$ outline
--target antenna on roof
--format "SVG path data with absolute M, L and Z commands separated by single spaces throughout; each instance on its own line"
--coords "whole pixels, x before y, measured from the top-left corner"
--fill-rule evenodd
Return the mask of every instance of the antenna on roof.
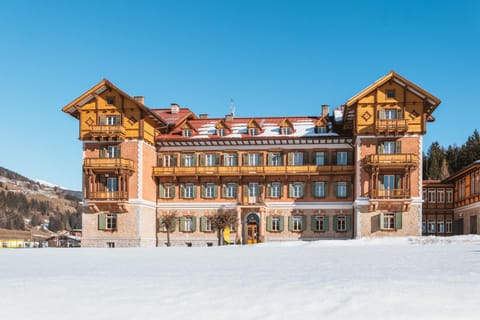
M 230 101 L 230 112 L 232 116 L 233 117 L 234 117 L 235 111 L 235 107 L 234 100 L 231 96 Z

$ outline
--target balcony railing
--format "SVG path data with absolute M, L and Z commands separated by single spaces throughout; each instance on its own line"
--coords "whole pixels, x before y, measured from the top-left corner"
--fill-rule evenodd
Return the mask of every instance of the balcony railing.
M 118 192 L 90 192 L 88 193 L 86 198 L 89 200 L 112 200 L 116 201 L 123 200 L 128 200 L 128 193 L 126 192 L 116 191 Z
M 275 175 L 286 175 L 309 174 L 316 174 L 340 172 L 348 172 L 353 171 L 353 165 L 327 165 L 323 166 L 311 165 L 297 166 L 218 166 L 202 167 L 198 166 L 194 167 L 153 167 L 153 176 L 176 176 L 203 175 L 211 175 L 211 174 L 224 176 L 237 175 L 254 175 L 258 174 Z
M 399 165 L 397 166 L 406 165 L 418 165 L 418 156 L 414 154 L 373 154 L 369 155 L 365 158 L 365 164 L 373 166 L 392 166 Z
M 244 196 L 242 200 L 243 200 L 242 204 L 247 205 L 254 205 L 263 203 L 264 201 L 263 197 L 259 196 Z
M 126 131 L 124 127 L 119 125 L 93 125 L 90 130 L 89 135 L 91 139 L 105 139 L 112 140 L 117 139 L 121 140 L 125 139 Z
M 375 124 L 375 126 L 377 133 L 399 132 L 406 132 L 408 129 L 408 125 L 407 120 L 403 119 L 390 119 L 388 120 L 377 120 Z
M 410 198 L 410 193 L 402 189 L 386 189 L 382 190 L 374 190 L 371 195 L 372 200 L 373 199 L 403 199 Z
M 117 158 L 85 158 L 84 161 L 84 168 L 87 169 L 107 170 L 120 169 L 130 170 L 130 171 L 134 170 L 134 163 L 131 159 Z

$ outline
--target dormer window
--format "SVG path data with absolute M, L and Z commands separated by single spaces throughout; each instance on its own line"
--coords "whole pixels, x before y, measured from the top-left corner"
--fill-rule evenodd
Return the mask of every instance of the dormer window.
M 280 130 L 281 134 L 284 135 L 289 135 L 293 132 L 290 131 L 292 131 L 290 127 L 281 127 Z
M 318 126 L 316 127 L 315 128 L 315 133 L 320 133 L 318 134 L 327 133 L 327 128 L 324 126 Z
M 225 136 L 225 130 L 224 128 L 220 128 L 218 129 L 217 130 L 217 135 L 219 136 L 223 136 L 221 137 Z
M 256 128 L 248 128 L 248 133 L 250 136 L 254 136 L 258 135 L 258 129 Z
M 184 137 L 191 137 L 192 135 L 192 133 L 190 129 L 184 129 L 182 132 Z

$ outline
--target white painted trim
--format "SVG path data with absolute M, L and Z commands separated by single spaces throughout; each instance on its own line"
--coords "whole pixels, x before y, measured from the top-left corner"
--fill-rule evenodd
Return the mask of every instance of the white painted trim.
M 480 202 L 476 202 L 476 203 L 471 204 L 458 208 L 453 209 L 454 214 L 457 213 L 459 213 L 473 209 L 475 209 L 480 208 Z
M 156 203 L 155 202 L 139 199 L 129 199 L 128 204 L 130 205 L 141 206 L 150 208 L 154 208 L 156 207 Z
M 285 203 L 275 202 L 273 203 L 266 203 L 266 207 L 270 209 L 291 209 L 289 208 L 296 209 L 349 209 L 353 209 L 353 202 L 319 202 L 297 203 L 293 202 Z
M 237 203 L 227 202 L 205 203 L 196 202 L 190 203 L 175 203 L 170 202 L 166 203 L 158 203 L 157 206 L 158 209 L 174 209 L 172 208 L 181 209 L 207 209 L 224 207 L 225 208 L 235 208 L 237 207 Z

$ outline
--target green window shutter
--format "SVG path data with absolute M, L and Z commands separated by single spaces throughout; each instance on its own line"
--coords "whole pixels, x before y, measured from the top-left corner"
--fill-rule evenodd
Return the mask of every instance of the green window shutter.
M 183 217 L 180 217 L 179 222 L 179 231 L 182 232 L 186 230 L 184 230 L 185 222 L 185 217 L 181 216 Z
M 384 143 L 382 142 L 380 142 L 377 147 L 377 153 L 380 154 L 384 154 Z
M 190 217 L 192 218 L 192 231 L 196 231 L 196 224 L 197 218 L 194 216 Z
M 244 184 L 243 187 L 243 197 L 247 197 L 248 195 L 248 184 Z
M 329 186 L 328 182 L 324 182 L 324 193 L 326 199 L 329 195 Z
M 264 188 L 263 184 L 259 184 L 259 189 L 258 193 L 259 191 L 259 196 L 262 197 L 264 196 Z
M 293 231 L 293 218 L 290 214 L 290 216 L 288 216 L 288 229 L 289 231 Z
M 289 197 L 292 198 L 294 197 L 294 190 L 293 183 L 289 183 Z
M 99 119 L 99 125 L 105 125 L 106 121 L 106 117 L 104 116 L 100 116 Z
M 305 151 L 303 154 L 303 165 L 307 165 L 311 162 L 308 161 L 310 160 L 309 157 L 309 152 Z
M 395 228 L 398 230 L 402 229 L 402 212 L 396 212 L 395 215 Z
M 272 220 L 271 216 L 267 216 L 267 226 L 266 224 L 267 231 L 272 231 Z
M 182 184 L 180 186 L 180 197 L 183 198 L 185 197 L 185 186 L 186 185 Z
M 302 217 L 302 231 L 308 230 L 307 229 L 307 217 L 308 216 L 304 215 Z
M 205 184 L 201 184 L 201 198 L 205 198 L 206 190 Z
M 172 198 L 175 198 L 176 185 L 174 184 L 173 184 L 170 186 L 171 190 Z
M 351 215 L 346 215 L 346 229 L 347 231 L 351 231 Z
M 381 120 L 385 120 L 386 118 L 386 113 L 384 109 L 380 109 L 382 110 L 379 110 L 379 119 Z
M 324 230 L 322 231 L 329 231 L 329 216 L 325 215 L 324 218 Z
M 382 213 L 380 213 L 380 229 L 384 229 L 384 214 Z
M 165 194 L 165 191 L 164 184 L 159 184 L 159 197 L 163 198 Z
M 301 197 L 305 197 L 306 195 L 306 183 L 304 182 L 301 183 L 302 192 Z
M 206 222 L 207 218 L 203 216 L 201 217 L 200 218 L 200 230 L 201 232 L 205 232 L 206 228 Z
M 205 166 L 205 160 L 206 154 L 200 154 L 199 157 L 200 161 L 198 162 L 200 162 L 200 166 L 203 166 L 201 167 Z
M 316 186 L 316 182 L 312 182 L 311 185 L 311 191 L 310 189 L 311 193 L 311 197 L 314 198 L 316 197 L 315 192 Z
M 337 232 L 338 230 L 337 215 L 334 215 L 333 218 L 333 227 L 332 229 Z
M 288 155 L 288 165 L 293 165 L 294 154 L 293 152 L 289 152 Z
M 284 216 L 280 216 L 279 219 L 279 231 L 282 232 L 284 231 Z
M 335 197 L 338 197 L 338 182 L 335 182 L 334 185 L 334 193 Z
M 193 186 L 193 198 L 196 198 L 197 196 L 197 189 L 198 187 L 195 183 Z
M 107 148 L 103 147 L 100 149 L 100 158 L 105 158 L 106 156 L 106 149 Z
M 267 165 L 270 166 L 272 165 L 272 153 L 270 152 L 268 152 L 267 157 Z
M 248 153 L 243 153 L 242 156 L 242 164 L 243 166 L 247 166 L 248 164 Z
M 194 153 L 193 155 L 193 159 L 192 160 L 193 166 L 196 166 L 197 164 L 197 160 L 198 154 Z
M 259 155 L 259 164 L 260 166 L 264 166 L 264 155 L 265 154 L 261 153 Z
M 225 198 L 227 197 L 227 184 L 223 183 L 222 186 L 222 197 Z
M 335 151 L 331 153 L 331 161 L 332 165 L 338 165 L 338 163 L 337 152 Z
M 181 154 L 181 162 L 180 166 L 185 166 L 185 155 L 183 154 Z
M 310 230 L 313 231 L 318 231 L 315 228 L 316 217 L 315 215 L 311 215 L 310 218 L 311 218 L 310 221 L 310 228 L 311 226 Z
M 346 189 L 347 195 L 346 193 L 347 197 L 350 197 L 352 194 L 352 183 L 348 182 L 347 181 Z
M 218 185 L 216 184 L 214 184 L 214 188 L 213 197 L 216 198 L 218 197 Z
M 404 110 L 401 109 L 397 110 L 397 119 L 403 119 L 403 111 Z
M 348 151 L 347 154 L 347 165 L 352 165 L 353 163 L 353 153 L 352 151 Z
M 220 163 L 220 161 L 221 155 L 220 154 L 214 154 L 214 163 L 217 167 Z
M 177 162 L 177 158 L 178 158 L 176 154 L 173 156 L 173 162 L 172 166 L 174 167 L 178 166 Z
M 98 216 L 98 230 L 105 230 L 106 228 L 106 219 L 105 214 L 101 213 Z
M 397 154 L 401 154 L 401 141 L 396 141 L 395 144 L 395 153 Z
M 267 183 L 266 191 L 266 195 L 267 197 L 271 197 L 272 195 L 272 187 L 271 183 Z

